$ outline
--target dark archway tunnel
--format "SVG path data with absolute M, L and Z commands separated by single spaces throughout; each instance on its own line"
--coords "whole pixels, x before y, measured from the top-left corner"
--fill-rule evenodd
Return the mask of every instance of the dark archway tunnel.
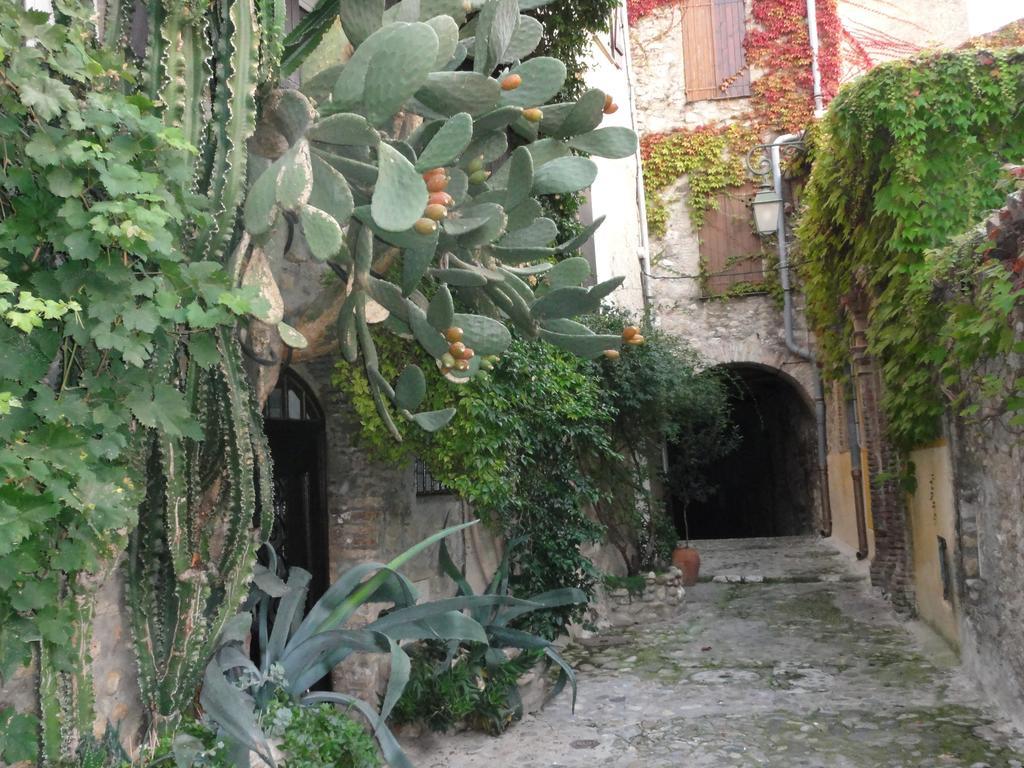
M 738 434 L 738 443 L 734 450 L 704 468 L 713 490 L 701 501 L 690 501 L 686 510 L 690 539 L 767 537 L 809 534 L 814 530 L 816 502 L 818 498 L 816 463 L 815 422 L 812 408 L 802 396 L 797 384 L 774 369 L 754 364 L 723 365 L 731 380 L 730 409 Z M 684 502 L 678 497 L 671 497 L 670 509 L 681 538 L 684 534 Z M 679 449 L 669 444 L 669 473 L 673 472 L 673 457 Z

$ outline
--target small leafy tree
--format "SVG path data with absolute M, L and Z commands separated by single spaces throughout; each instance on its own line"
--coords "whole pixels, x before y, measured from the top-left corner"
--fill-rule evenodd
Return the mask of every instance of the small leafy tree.
M 599 474 L 606 479 L 608 498 L 597 505 L 601 519 L 608 527 L 610 540 L 619 548 L 632 572 L 665 562 L 678 535 L 673 522 L 666 516 L 665 495 L 672 495 L 685 508 L 690 502 L 700 500 L 712 491 L 705 467 L 735 448 L 737 436 L 730 417 L 727 382 L 721 369 L 709 368 L 705 360 L 684 342 L 646 323 L 636 324 L 646 341 L 641 345 L 628 345 L 617 362 L 603 361 L 599 364 L 609 402 L 614 414 L 613 439 L 624 460 L 603 465 Z M 633 322 L 627 313 L 612 312 L 591 322 L 609 328 L 628 326 Z M 662 467 L 662 449 L 670 443 L 676 458 L 672 472 L 665 476 Z

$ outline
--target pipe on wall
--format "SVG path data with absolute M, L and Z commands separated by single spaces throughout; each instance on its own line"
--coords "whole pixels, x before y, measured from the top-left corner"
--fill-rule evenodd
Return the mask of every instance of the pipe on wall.
M 816 0 L 806 0 L 809 41 L 811 52 L 811 62 L 813 89 L 814 109 L 815 117 L 821 117 L 824 112 L 824 106 L 819 63 L 819 44 L 816 14 Z
M 856 393 L 853 389 L 847 399 L 847 421 L 848 441 L 851 454 L 851 475 L 853 486 L 855 517 L 858 541 L 857 559 L 862 560 L 868 556 L 869 552 L 866 525 L 866 513 L 863 486 L 863 480 L 859 426 L 857 407 Z
M 783 293 L 783 316 L 785 345 L 790 352 L 812 364 L 814 369 L 812 381 L 817 438 L 817 451 L 818 471 L 821 499 L 821 536 L 828 537 L 833 532 L 828 480 L 826 414 L 823 387 L 816 359 L 809 348 L 800 346 L 795 340 L 793 309 L 793 291 L 789 265 L 788 247 L 784 212 L 780 212 L 777 231 L 779 270 Z M 770 146 L 770 161 L 774 191 L 781 199 L 782 191 L 781 146 L 800 140 L 800 134 L 789 133 L 777 137 Z

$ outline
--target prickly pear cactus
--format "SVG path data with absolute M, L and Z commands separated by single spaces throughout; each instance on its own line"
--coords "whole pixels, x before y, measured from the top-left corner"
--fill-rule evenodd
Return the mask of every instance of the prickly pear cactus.
M 381 320 L 395 333 L 418 340 L 452 381 L 465 381 L 486 366 L 486 357 L 501 353 L 512 340 L 505 323 L 582 356 L 595 357 L 621 346 L 619 336 L 596 335 L 570 318 L 595 311 L 622 278 L 583 288 L 590 269 L 582 257 L 552 263 L 593 235 L 600 220 L 571 242 L 557 244 L 555 222 L 542 216 L 537 197 L 585 190 L 596 178 L 596 163 L 579 153 L 620 159 L 636 152 L 636 137 L 628 128 L 600 127 L 604 114 L 615 109 L 601 90 L 588 91 L 577 102 L 548 104 L 561 90 L 567 71 L 558 59 L 530 56 L 542 37 L 540 22 L 520 11 L 540 5 L 532 0 L 492 0 L 462 3 L 449 0 L 404 0 L 385 11 L 383 1 L 355 0 L 340 3 L 340 23 L 353 49 L 347 61 L 326 69 L 294 91 L 278 91 L 269 98 L 251 147 L 250 186 L 242 218 L 253 247 L 274 262 L 301 245 L 344 280 L 346 296 L 337 321 L 341 352 L 349 362 L 363 362 L 380 415 L 399 439 L 392 411 L 431 431 L 447 424 L 452 411 L 416 413 L 424 395 L 424 375 L 411 365 L 393 386 L 380 374 L 369 323 Z M 316 45 L 335 18 L 335 4 L 322 3 L 285 40 L 284 70 L 294 69 L 303 52 Z M 285 343 L 301 346 L 305 340 L 284 323 L 279 328 Z M 474 313 L 455 313 L 455 296 Z

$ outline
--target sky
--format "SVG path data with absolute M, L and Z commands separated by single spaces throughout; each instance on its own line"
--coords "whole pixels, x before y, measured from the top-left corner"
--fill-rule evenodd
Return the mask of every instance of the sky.
M 1014 20 L 1024 17 L 1024 0 L 967 0 L 970 30 L 971 35 L 983 34 L 998 28 Z

